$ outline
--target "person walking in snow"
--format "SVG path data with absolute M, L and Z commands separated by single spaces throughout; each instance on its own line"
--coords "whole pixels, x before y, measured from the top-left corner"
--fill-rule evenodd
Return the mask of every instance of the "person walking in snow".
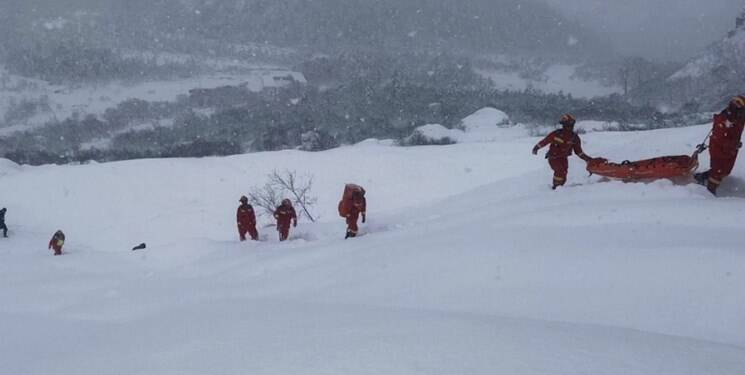
M 357 221 L 358 222 L 360 215 L 362 216 L 362 223 L 365 223 L 366 219 L 366 205 L 365 190 L 360 186 L 352 184 L 347 184 L 345 187 L 345 191 L 342 199 L 339 203 L 339 214 L 345 218 L 347 226 L 345 238 L 356 237 L 359 230 Z
M 290 226 L 291 222 L 294 227 L 298 226 L 297 225 L 297 216 L 295 210 L 292 205 L 291 201 L 288 199 L 284 199 L 281 204 L 281 205 L 277 207 L 274 213 L 274 216 L 277 221 L 277 229 L 279 233 L 279 240 L 284 241 L 288 239 L 289 235 Z
M 1 210 L 0 208 L 0 228 L 3 232 L 3 237 L 5 238 L 9 237 L 7 235 L 8 229 L 5 223 L 5 217 L 7 210 L 6 208 L 2 208 Z
M 710 165 L 710 169 L 704 172 L 695 174 L 694 177 L 699 184 L 705 185 L 712 194 L 716 195 L 717 190 L 724 178 L 730 174 L 735 164 L 739 150 L 742 145 L 741 138 L 745 124 L 745 95 L 740 95 L 733 98 L 725 109 L 713 117 L 713 126 L 709 143 Z
M 560 119 L 561 129 L 555 130 L 533 147 L 532 152 L 535 156 L 540 149 L 550 144 L 550 148 L 545 156 L 550 166 L 554 172 L 552 190 L 565 184 L 567 179 L 568 169 L 568 158 L 573 152 L 585 162 L 589 162 L 593 159 L 585 154 L 581 147 L 581 140 L 578 134 L 574 132 L 574 126 L 576 122 L 576 118 L 570 114 L 564 114 Z
M 54 250 L 54 256 L 62 255 L 62 248 L 64 244 L 65 240 L 65 234 L 61 230 L 57 230 L 49 242 L 48 248 Z
M 239 201 L 241 203 L 237 210 L 237 223 L 240 241 L 245 241 L 247 232 L 250 236 L 253 241 L 258 240 L 258 233 L 256 227 L 256 216 L 253 207 L 248 203 L 248 199 L 246 196 L 242 196 Z

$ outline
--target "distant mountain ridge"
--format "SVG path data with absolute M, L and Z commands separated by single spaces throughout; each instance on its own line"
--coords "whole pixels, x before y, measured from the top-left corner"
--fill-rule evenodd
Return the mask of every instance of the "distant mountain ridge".
M 745 92 L 745 9 L 736 19 L 736 27 L 724 38 L 708 47 L 697 56 L 692 59 L 662 82 L 653 82 L 641 88 L 634 93 L 635 100 L 654 102 L 675 107 L 688 106 L 695 110 L 714 111 L 721 109 L 732 96 Z

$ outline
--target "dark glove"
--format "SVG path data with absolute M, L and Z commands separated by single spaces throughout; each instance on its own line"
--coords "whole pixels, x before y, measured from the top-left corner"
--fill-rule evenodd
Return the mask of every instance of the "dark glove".
M 362 223 L 365 223 L 366 221 L 366 215 L 362 215 Z
M 297 221 L 294 221 L 293 223 L 293 227 L 297 227 Z
M 537 155 L 539 149 L 536 145 L 532 150 L 532 154 L 535 155 Z

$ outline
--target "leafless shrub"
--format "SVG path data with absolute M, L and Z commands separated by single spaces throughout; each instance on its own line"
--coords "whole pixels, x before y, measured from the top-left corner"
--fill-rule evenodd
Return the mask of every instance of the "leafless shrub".
M 264 186 L 252 188 L 248 195 L 249 201 L 252 205 L 263 209 L 264 213 L 271 216 L 284 198 L 289 198 L 297 208 L 299 207 L 300 214 L 306 216 L 311 222 L 315 222 L 315 218 L 311 212 L 318 199 L 311 195 L 313 180 L 313 176 L 303 177 L 298 177 L 296 171 L 291 171 L 287 170 L 280 172 L 276 170 L 267 175 L 267 181 Z

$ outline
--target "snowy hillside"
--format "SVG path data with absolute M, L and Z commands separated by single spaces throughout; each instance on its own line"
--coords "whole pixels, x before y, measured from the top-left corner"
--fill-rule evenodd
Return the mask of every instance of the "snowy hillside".
M 736 31 L 731 35 L 711 46 L 704 52 L 689 62 L 680 70 L 670 77 L 672 81 L 687 78 L 700 78 L 706 75 L 716 74 L 717 69 L 721 70 L 726 67 L 735 68 L 745 60 L 745 55 L 743 55 L 745 48 L 745 30 L 741 29 Z
M 489 142 L 406 148 L 372 142 L 316 153 L 285 151 L 220 158 L 148 160 L 72 166 L 19 167 L 9 162 L 0 163 L 0 206 L 7 206 L 11 238 L 0 240 L 0 373 L 5 374 L 514 374 L 698 374 L 737 375 L 745 373 L 745 302 L 745 262 L 741 219 L 745 209 L 745 164 L 740 164 L 721 188 L 723 197 L 713 198 L 703 187 L 666 182 L 626 184 L 587 176 L 579 159 L 571 159 L 570 186 L 552 192 L 550 171 L 544 159 L 529 154 L 537 139 L 515 131 Z M 238 197 L 274 169 L 294 169 L 314 176 L 319 223 L 301 222 L 288 243 L 279 243 L 272 227 L 260 227 L 261 243 L 238 243 L 234 220 Z M 709 129 L 704 127 L 632 133 L 593 133 L 582 136 L 586 153 L 616 160 L 689 153 Z M 336 213 L 337 201 L 346 182 L 361 183 L 367 190 L 369 223 L 362 225 L 363 237 L 343 241 L 344 225 Z M 56 228 L 67 232 L 66 255 L 54 258 L 45 246 Z M 149 249 L 132 253 L 129 249 L 144 240 Z M 495 127 L 494 132 L 515 130 Z
M 76 114 L 81 117 L 89 114 L 97 116 L 129 99 L 137 99 L 156 102 L 160 101 L 173 102 L 180 95 L 188 95 L 191 89 L 208 89 L 230 85 L 237 85 L 257 92 L 267 88 L 284 86 L 290 82 L 290 76 L 294 82 L 305 82 L 303 75 L 281 67 L 257 66 L 252 68 L 244 67 L 238 72 L 220 72 L 179 79 L 130 83 L 114 81 L 99 84 L 57 85 L 40 80 L 13 75 L 0 67 L 0 136 L 42 125 L 52 120 L 64 120 Z
M 745 83 L 741 73 L 745 67 L 745 29 L 740 28 L 732 32 L 726 37 L 711 45 L 665 80 L 661 82 L 653 82 L 639 92 L 637 100 L 657 102 L 675 106 L 688 105 L 700 106 L 700 110 L 717 111 L 728 102 L 731 97 L 742 92 L 742 88 Z

